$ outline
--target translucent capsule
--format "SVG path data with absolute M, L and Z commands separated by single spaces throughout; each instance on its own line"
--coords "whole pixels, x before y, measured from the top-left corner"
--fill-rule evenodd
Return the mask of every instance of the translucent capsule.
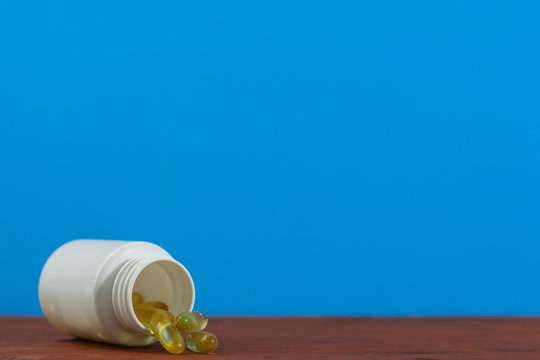
M 209 332 L 201 331 L 203 332 L 197 332 L 189 333 L 186 339 L 187 346 L 191 351 L 201 353 L 209 353 L 215 351 L 218 345 L 217 337 L 213 334 Z
M 169 310 L 168 305 L 163 302 L 159 301 L 151 301 L 153 302 L 148 302 L 142 303 L 136 306 L 136 307 L 140 308 L 138 307 L 148 308 L 159 309 L 167 311 Z
M 134 292 L 132 294 L 132 303 L 134 307 L 139 305 L 143 303 L 143 298 L 141 294 Z
M 175 321 L 174 315 L 167 311 L 158 309 L 143 307 L 138 307 L 134 309 L 135 314 L 140 322 L 146 327 L 149 328 L 150 326 L 150 320 L 153 315 L 157 312 L 161 312 L 167 315 L 172 323 L 176 322 Z
M 196 311 L 190 311 L 181 314 L 177 316 L 176 321 L 176 326 L 180 331 L 187 332 L 194 332 L 203 330 L 207 325 L 208 321 L 207 316 L 200 312 Z
M 162 311 L 156 311 L 154 315 L 150 318 L 149 327 L 163 347 L 169 352 L 174 354 L 178 354 L 182 353 L 185 347 L 184 340 L 172 321 L 169 316 Z

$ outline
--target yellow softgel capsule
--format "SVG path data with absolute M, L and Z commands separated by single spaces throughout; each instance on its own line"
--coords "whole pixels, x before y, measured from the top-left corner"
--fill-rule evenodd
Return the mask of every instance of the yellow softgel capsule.
M 151 317 L 157 312 L 161 312 L 165 314 L 169 317 L 170 321 L 174 323 L 175 322 L 175 318 L 173 314 L 167 311 L 158 309 L 142 307 L 138 307 L 134 309 L 135 314 L 140 322 L 146 327 L 149 328 L 150 322 Z
M 207 316 L 200 312 L 196 311 L 190 311 L 181 314 L 177 316 L 176 321 L 176 326 L 180 331 L 187 332 L 194 332 L 203 330 L 207 326 L 208 320 Z
M 160 311 L 154 314 L 150 319 L 149 323 L 149 327 L 163 347 L 169 352 L 174 354 L 178 354 L 182 353 L 185 347 L 184 340 L 172 321 L 168 315 Z
M 163 302 L 159 301 L 154 301 L 150 302 L 145 302 L 140 304 L 136 306 L 137 308 L 141 307 L 146 308 L 160 309 L 163 310 L 168 311 L 169 309 L 168 305 Z
M 209 353 L 214 352 L 218 345 L 217 337 L 213 334 L 209 332 L 201 331 L 203 332 L 197 332 L 189 333 L 186 339 L 187 346 L 191 351 L 199 353 Z
M 134 307 L 139 305 L 143 303 L 143 298 L 141 294 L 134 292 L 132 294 L 132 303 Z

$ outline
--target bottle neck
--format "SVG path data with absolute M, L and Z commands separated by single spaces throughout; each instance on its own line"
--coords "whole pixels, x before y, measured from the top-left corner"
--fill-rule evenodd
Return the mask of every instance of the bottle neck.
M 130 332 L 142 335 L 148 335 L 150 332 L 138 322 L 133 309 L 132 298 L 133 289 L 138 276 L 144 268 L 153 261 L 152 259 L 138 258 L 134 258 L 127 261 L 120 269 L 114 281 L 112 292 L 112 299 L 113 307 L 119 321 L 124 328 Z

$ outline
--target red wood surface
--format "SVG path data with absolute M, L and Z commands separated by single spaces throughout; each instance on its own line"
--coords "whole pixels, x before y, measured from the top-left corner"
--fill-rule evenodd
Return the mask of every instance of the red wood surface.
M 74 339 L 55 330 L 42 318 L 23 318 L 5 317 L 0 319 L 0 360 L 31 359 L 170 359 L 175 356 L 185 359 L 332 359 L 414 359 L 418 360 L 441 359 L 540 359 L 540 318 L 367 318 L 305 317 L 301 318 L 279 317 L 260 318 L 240 317 L 211 317 L 208 329 L 218 335 L 219 347 L 214 355 L 195 354 L 188 351 L 181 355 L 169 355 L 157 344 L 142 348 L 131 348 Z

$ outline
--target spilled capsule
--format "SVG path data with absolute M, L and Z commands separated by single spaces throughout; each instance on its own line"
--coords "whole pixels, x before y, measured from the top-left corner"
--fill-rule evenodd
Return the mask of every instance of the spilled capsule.
M 213 334 L 209 332 L 201 331 L 203 332 L 197 332 L 189 333 L 186 339 L 187 346 L 191 351 L 201 353 L 210 353 L 216 350 L 218 344 L 217 337 Z
M 177 316 L 176 321 L 176 326 L 178 330 L 185 332 L 194 332 L 203 330 L 207 326 L 208 320 L 207 316 L 200 312 L 196 311 L 188 311 L 190 312 L 185 312 Z
M 161 311 L 156 311 L 154 315 L 151 316 L 149 323 L 149 327 L 163 347 L 169 352 L 174 354 L 178 354 L 182 353 L 185 347 L 185 342 L 181 335 L 175 326 L 174 321 L 165 313 Z

